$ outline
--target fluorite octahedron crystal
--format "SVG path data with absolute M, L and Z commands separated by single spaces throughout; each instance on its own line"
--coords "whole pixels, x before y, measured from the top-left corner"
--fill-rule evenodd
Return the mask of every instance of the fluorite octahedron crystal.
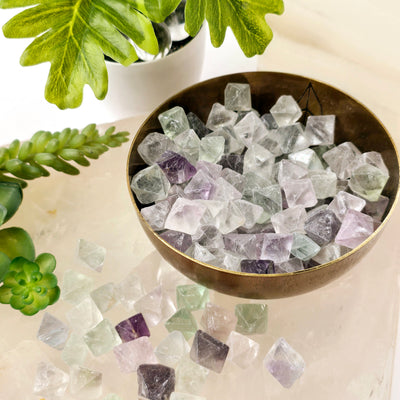
M 150 400 L 164 400 L 168 399 L 175 388 L 175 374 L 174 369 L 160 364 L 143 364 L 139 366 L 137 373 L 138 385 L 138 395 Z

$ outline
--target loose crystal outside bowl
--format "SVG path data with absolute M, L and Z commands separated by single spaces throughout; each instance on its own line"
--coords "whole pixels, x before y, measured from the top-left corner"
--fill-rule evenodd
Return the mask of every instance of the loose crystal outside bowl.
M 339 277 L 355 265 L 374 245 L 391 215 L 399 195 L 399 157 L 392 139 L 381 123 L 368 109 L 346 94 L 326 84 L 304 77 L 290 74 L 270 72 L 250 72 L 223 76 L 199 83 L 180 92 L 166 101 L 153 111 L 140 128 L 131 145 L 128 158 L 127 171 L 127 180 L 129 191 L 133 205 L 143 229 L 161 255 L 173 266 L 195 282 L 223 293 L 244 298 L 267 299 L 287 297 L 307 292 L 320 287 Z M 362 152 L 371 151 L 380 152 L 390 172 L 390 177 L 383 192 L 390 200 L 385 216 L 381 225 L 371 236 L 360 245 L 337 260 L 308 269 L 292 273 L 264 275 L 228 271 L 193 259 L 173 247 L 154 232 L 140 213 L 141 205 L 129 187 L 130 177 L 146 166 L 137 151 L 138 146 L 147 134 L 155 131 L 162 132 L 158 119 L 159 114 L 175 106 L 182 106 L 186 112 L 192 111 L 205 122 L 214 102 L 224 103 L 224 90 L 228 82 L 249 83 L 251 87 L 253 107 L 262 114 L 268 111 L 281 95 L 289 94 L 299 101 L 300 106 L 315 114 L 336 114 L 335 143 L 339 144 L 346 141 L 352 141 Z

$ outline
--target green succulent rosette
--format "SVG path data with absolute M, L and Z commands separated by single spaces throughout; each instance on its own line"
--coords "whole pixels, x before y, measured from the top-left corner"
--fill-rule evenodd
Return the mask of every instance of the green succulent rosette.
M 60 295 L 60 289 L 57 285 L 57 278 L 53 273 L 56 266 L 56 261 L 53 255 L 46 253 L 38 255 L 34 262 L 22 257 L 17 257 L 12 260 L 9 266 L 8 271 L 5 275 L 2 286 L 0 288 L 0 303 L 9 304 L 15 309 L 19 310 L 25 315 L 34 315 L 39 311 L 56 302 Z

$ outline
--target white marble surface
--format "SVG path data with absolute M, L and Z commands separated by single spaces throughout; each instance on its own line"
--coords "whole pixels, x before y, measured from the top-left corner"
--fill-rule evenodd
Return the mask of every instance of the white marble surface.
M 203 78 L 239 71 L 261 69 L 297 73 L 324 81 L 352 95 L 372 110 L 392 134 L 396 143 L 400 145 L 400 53 L 397 48 L 400 35 L 400 3 L 396 0 L 382 0 L 378 2 L 370 0 L 286 0 L 286 13 L 282 16 L 267 16 L 275 33 L 275 38 L 263 56 L 258 59 L 245 60 L 231 36 L 220 50 L 207 47 L 205 68 Z M 0 66 L 0 143 L 6 143 L 15 138 L 26 139 L 39 129 L 57 130 L 66 126 L 81 127 L 90 122 L 102 123 L 130 117 L 111 108 L 107 102 L 98 102 L 88 89 L 85 93 L 84 103 L 79 109 L 61 111 L 44 100 L 43 95 L 48 65 L 25 68 L 19 67 L 18 58 L 27 44 L 27 40 L 7 40 L 0 35 L 0 50 L 3 62 Z M 391 400 L 400 399 L 400 352 L 397 348 Z M 12 15 L 12 11 L 0 10 L 0 26 Z

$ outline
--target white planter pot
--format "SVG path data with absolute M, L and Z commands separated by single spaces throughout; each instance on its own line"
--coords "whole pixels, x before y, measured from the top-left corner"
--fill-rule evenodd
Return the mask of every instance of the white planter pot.
M 201 75 L 204 57 L 206 37 L 206 30 L 203 26 L 199 33 L 185 46 L 164 58 L 155 61 L 134 63 L 127 67 L 113 62 L 107 62 L 109 81 L 108 93 L 106 97 L 109 107 L 118 107 L 121 114 L 132 115 L 138 115 L 148 113 L 173 94 L 199 81 Z

